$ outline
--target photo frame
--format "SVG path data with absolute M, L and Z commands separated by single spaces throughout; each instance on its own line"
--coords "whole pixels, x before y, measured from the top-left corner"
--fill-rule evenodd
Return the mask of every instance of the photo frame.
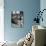
M 24 12 L 22 11 L 12 11 L 11 14 L 11 23 L 12 27 L 14 27 L 19 28 L 17 27 L 22 28 L 24 25 Z

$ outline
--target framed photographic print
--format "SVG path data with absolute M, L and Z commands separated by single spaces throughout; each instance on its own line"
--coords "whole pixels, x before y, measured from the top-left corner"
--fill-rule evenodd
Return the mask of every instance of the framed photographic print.
M 18 27 L 22 28 L 24 24 L 24 15 L 23 11 L 12 11 L 11 14 L 11 23 L 12 27 Z

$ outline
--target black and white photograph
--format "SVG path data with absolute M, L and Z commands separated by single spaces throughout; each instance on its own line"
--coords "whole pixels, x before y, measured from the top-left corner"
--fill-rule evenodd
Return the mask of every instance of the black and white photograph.
M 12 27 L 18 27 L 22 28 L 24 24 L 24 15 L 23 11 L 12 11 L 11 14 L 11 23 Z

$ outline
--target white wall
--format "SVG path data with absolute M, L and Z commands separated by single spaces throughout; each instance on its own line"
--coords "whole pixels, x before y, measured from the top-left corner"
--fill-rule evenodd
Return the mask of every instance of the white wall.
M 0 0 L 0 42 L 4 41 L 4 7 L 3 9 L 4 5 L 4 0 Z
M 40 0 L 40 7 L 41 11 L 44 9 L 46 9 L 46 0 Z M 46 26 L 46 11 L 44 11 L 42 16 L 43 18 L 43 23 L 41 20 L 40 23 L 41 25 Z

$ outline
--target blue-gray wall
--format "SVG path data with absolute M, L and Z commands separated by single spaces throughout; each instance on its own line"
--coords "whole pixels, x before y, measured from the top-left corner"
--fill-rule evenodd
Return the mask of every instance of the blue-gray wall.
M 4 9 L 5 7 L 4 12 L 5 17 L 4 15 L 5 19 L 4 17 L 5 20 L 4 23 L 5 21 L 4 25 L 5 23 L 5 30 L 4 28 L 5 32 L 4 34 L 5 36 L 5 40 L 10 41 L 17 41 L 21 38 L 25 36 L 30 30 L 31 32 L 32 25 L 32 21 L 35 16 L 36 18 L 36 16 L 35 12 L 39 11 L 40 7 L 40 0 L 5 0 L 4 3 L 5 1 L 4 5 L 5 5 Z M 13 10 L 17 11 L 15 10 L 20 10 L 24 11 L 24 28 L 12 28 L 11 25 L 11 11 L 13 11 Z

